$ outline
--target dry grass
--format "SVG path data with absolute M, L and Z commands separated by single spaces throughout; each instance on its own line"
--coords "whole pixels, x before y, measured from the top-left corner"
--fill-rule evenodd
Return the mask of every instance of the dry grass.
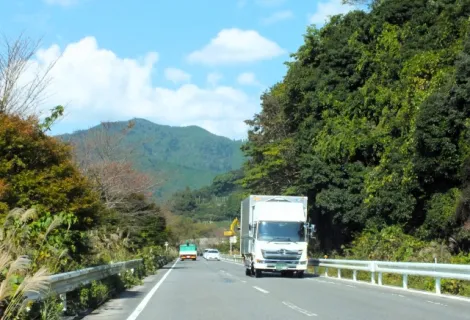
M 22 312 L 33 295 L 42 294 L 46 293 L 49 289 L 49 283 L 48 279 L 49 275 L 47 268 L 41 268 L 34 273 L 32 269 L 32 262 L 29 256 L 25 255 L 27 249 L 21 245 L 21 239 L 26 229 L 28 222 L 37 218 L 37 213 L 35 209 L 30 209 L 26 210 L 17 208 L 10 211 L 6 217 L 4 225 L 0 228 L 2 237 L 0 247 L 0 320 L 14 319 L 18 314 Z M 52 223 L 52 228 L 57 227 L 57 223 Z M 46 233 L 51 230 L 50 225 Z
M 28 297 L 35 294 L 45 294 L 49 289 L 49 282 L 48 280 L 49 274 L 46 268 L 42 268 L 33 274 L 30 274 L 31 261 L 26 257 L 22 256 L 18 257 L 14 260 L 5 252 L 0 252 L 0 272 L 6 275 L 2 277 L 0 285 L 0 308 L 1 320 L 13 319 L 19 313 L 23 311 L 28 301 Z

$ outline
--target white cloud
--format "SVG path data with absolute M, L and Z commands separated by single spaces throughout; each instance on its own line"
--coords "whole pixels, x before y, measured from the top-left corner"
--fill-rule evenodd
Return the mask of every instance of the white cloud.
M 73 5 L 79 2 L 77 1 L 79 0 L 44 0 L 45 3 L 49 5 L 57 5 L 62 6 L 64 7 Z
M 256 78 L 255 74 L 251 72 L 243 72 L 245 73 L 241 73 L 237 78 L 237 82 L 242 85 L 259 85 L 259 83 Z
M 357 9 L 353 6 L 349 5 L 343 5 L 340 0 L 326 0 L 328 1 L 319 2 L 315 11 L 316 12 L 309 17 L 309 22 L 318 26 L 323 25 L 329 18 L 329 16 L 340 14 L 345 14 L 352 10 Z
M 212 72 L 207 75 L 207 82 L 212 86 L 216 86 L 221 79 L 223 78 L 222 74 L 221 74 L 217 72 Z
M 246 137 L 246 127 L 243 121 L 252 117 L 259 107 L 259 101 L 248 96 L 242 91 L 226 86 L 217 86 L 210 88 L 202 88 L 192 84 L 184 84 L 174 90 L 152 85 L 151 75 L 158 58 L 158 53 L 151 52 L 139 59 L 121 58 L 111 51 L 99 47 L 94 37 L 87 37 L 70 44 L 63 50 L 57 45 L 38 51 L 37 57 L 32 63 L 32 67 L 44 67 L 61 55 L 61 57 L 51 71 L 52 82 L 47 93 L 51 94 L 42 109 L 47 109 L 60 103 L 65 105 L 68 116 L 53 130 L 53 134 L 68 132 L 97 124 L 102 120 L 110 121 L 127 120 L 135 117 L 144 118 L 157 123 L 172 125 L 199 125 L 215 133 L 233 138 Z
M 276 12 L 269 16 L 261 20 L 263 24 L 267 25 L 274 24 L 274 23 L 290 19 L 294 17 L 294 14 L 289 10 L 283 10 L 285 11 L 280 11 Z
M 189 62 L 205 64 L 206 65 L 216 65 L 253 62 L 254 61 L 270 59 L 284 54 L 285 50 L 280 47 L 277 43 L 263 37 L 257 32 L 253 30 L 242 30 L 234 28 L 230 29 L 225 29 L 219 32 L 216 37 L 211 40 L 209 44 L 199 50 L 192 52 L 188 57 Z
M 191 78 L 191 75 L 187 73 L 182 70 L 175 68 L 166 68 L 164 71 L 165 76 L 168 80 L 173 82 L 175 83 L 179 83 L 190 82 Z

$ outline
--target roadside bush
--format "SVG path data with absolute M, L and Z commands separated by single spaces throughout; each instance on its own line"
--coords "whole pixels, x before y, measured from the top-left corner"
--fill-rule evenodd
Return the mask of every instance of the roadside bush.
M 433 241 L 428 242 L 404 233 L 402 229 L 398 226 L 391 226 L 381 230 L 373 229 L 369 229 L 358 235 L 348 248 L 344 248 L 344 254 L 340 254 L 333 252 L 327 257 L 331 259 L 346 259 L 357 260 L 411 262 L 418 262 L 433 263 L 436 259 L 438 263 L 470 264 L 470 254 L 462 253 L 453 256 L 446 245 Z M 445 293 L 470 297 L 470 283 L 467 281 L 447 279 L 442 279 L 441 286 L 441 291 Z M 408 287 L 415 289 L 429 291 L 435 291 L 435 282 L 434 278 L 428 277 L 408 276 Z M 397 274 L 383 274 L 383 282 L 385 285 L 402 286 L 402 276 Z M 370 273 L 359 271 L 357 275 L 358 280 L 366 281 L 370 281 Z M 352 278 L 352 270 L 342 270 L 341 273 L 343 278 Z M 337 276 L 337 269 L 333 268 L 328 268 L 328 276 Z M 319 273 L 324 274 L 325 268 L 320 268 Z

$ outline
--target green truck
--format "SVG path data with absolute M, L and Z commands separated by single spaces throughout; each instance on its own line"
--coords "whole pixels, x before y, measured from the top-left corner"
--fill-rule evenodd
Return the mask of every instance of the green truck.
M 179 256 L 182 261 L 186 260 L 187 259 L 191 259 L 195 261 L 197 258 L 197 247 L 195 244 L 191 244 L 188 242 L 185 244 L 181 244 L 179 250 Z

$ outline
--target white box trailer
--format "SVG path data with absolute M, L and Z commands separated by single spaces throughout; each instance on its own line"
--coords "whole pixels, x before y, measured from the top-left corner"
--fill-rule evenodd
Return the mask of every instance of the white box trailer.
M 314 226 L 307 223 L 307 208 L 308 198 L 303 196 L 254 195 L 250 195 L 241 202 L 240 241 L 240 250 L 246 269 L 246 275 L 261 276 L 263 271 L 280 271 L 284 274 L 296 274 L 301 278 L 307 268 L 307 249 L 308 239 L 313 236 Z

